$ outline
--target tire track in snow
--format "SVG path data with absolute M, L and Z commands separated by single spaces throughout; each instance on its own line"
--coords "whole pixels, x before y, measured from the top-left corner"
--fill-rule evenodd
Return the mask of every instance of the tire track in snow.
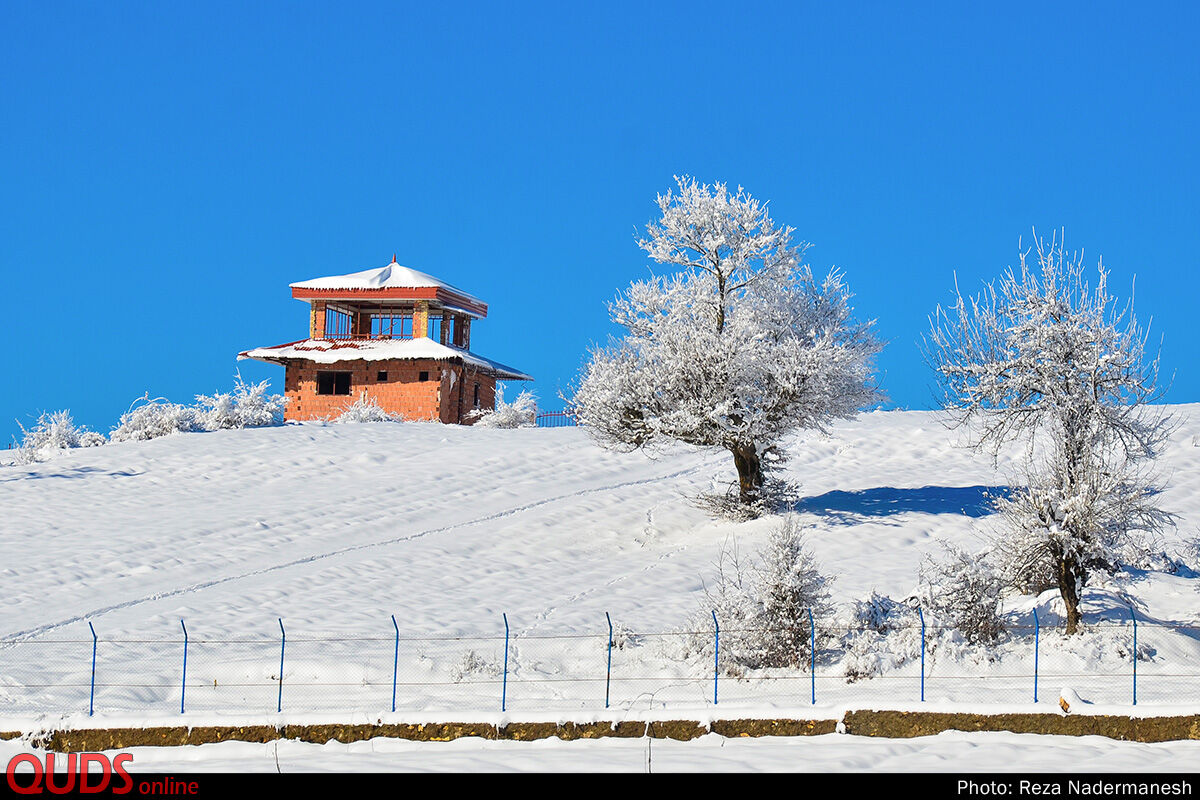
M 678 478 L 709 468 L 709 459 L 705 459 L 701 464 L 667 474 L 572 492 L 514 507 L 456 524 L 423 530 L 412 534 L 379 541 L 349 546 L 300 558 L 236 575 L 228 576 L 105 606 L 70 618 L 6 634 L 0 637 L 0 643 L 9 643 L 38 636 L 66 626 L 96 618 L 105 614 L 160 600 L 192 593 L 233 582 L 373 548 L 384 547 L 521 514 L 551 504 L 575 498 Z

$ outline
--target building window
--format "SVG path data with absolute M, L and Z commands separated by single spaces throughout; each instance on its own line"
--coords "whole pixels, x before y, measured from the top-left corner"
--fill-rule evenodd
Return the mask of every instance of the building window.
M 421 371 L 419 374 L 419 382 L 425 382 L 429 381 L 429 371 Z
M 474 385 L 474 391 L 473 404 L 475 408 L 479 408 L 480 406 L 479 392 L 480 386 L 477 381 Z
M 388 378 L 388 373 L 385 371 L 379 371 L 377 374 L 377 382 L 386 382 Z
M 316 376 L 317 395 L 350 395 L 351 373 L 347 372 L 319 371 Z

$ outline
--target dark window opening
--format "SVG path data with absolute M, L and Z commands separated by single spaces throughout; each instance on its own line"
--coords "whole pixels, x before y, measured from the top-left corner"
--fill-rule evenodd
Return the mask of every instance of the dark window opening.
M 319 371 L 317 375 L 317 395 L 350 395 L 351 373 L 345 372 Z
M 421 371 L 419 374 L 419 382 L 426 382 L 430 380 L 428 371 Z
M 383 382 L 387 381 L 388 377 L 388 371 L 379 371 L 377 374 L 377 382 Z
M 473 404 L 475 408 L 479 408 L 480 406 L 479 392 L 480 386 L 477 381 L 474 385 L 474 391 Z

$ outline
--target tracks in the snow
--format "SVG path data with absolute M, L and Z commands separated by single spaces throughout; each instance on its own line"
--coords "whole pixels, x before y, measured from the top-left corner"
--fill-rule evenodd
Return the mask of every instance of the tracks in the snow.
M 358 552 L 397 544 L 422 538 L 434 534 L 443 533 L 503 519 L 566 500 L 679 478 L 709 467 L 707 460 L 695 466 L 665 474 L 570 492 L 509 508 L 462 522 L 377 541 L 347 546 L 290 560 L 273 565 L 136 598 L 102 607 L 61 620 L 5 634 L 0 638 L 0 642 L 10 642 L 39 636 L 75 623 L 82 622 L 109 613 L 164 599 L 185 595 L 222 585 Z

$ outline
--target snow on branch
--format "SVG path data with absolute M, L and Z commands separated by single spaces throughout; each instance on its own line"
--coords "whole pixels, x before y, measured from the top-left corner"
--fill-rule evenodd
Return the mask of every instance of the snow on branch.
M 1058 234 L 1048 242 L 1038 238 L 1035 248 L 1020 250 L 1019 270 L 1008 269 L 997 284 L 987 284 L 981 294 L 968 299 L 956 288 L 956 303 L 933 313 L 925 343 L 926 358 L 940 376 L 944 404 L 954 422 L 967 432 L 969 445 L 997 456 L 1002 446 L 1016 441 L 1027 448 L 1021 488 L 996 501 L 1003 525 L 994 550 L 1009 584 L 1022 590 L 1057 584 L 1067 609 L 1067 633 L 1075 633 L 1082 619 L 1078 601 L 1091 571 L 1113 571 L 1121 557 L 1173 522 L 1173 516 L 1156 507 L 1158 488 L 1150 465 L 1161 451 L 1175 423 L 1164 407 L 1151 405 L 1163 397 L 1158 384 L 1159 356 L 1147 354 L 1148 333 L 1133 314 L 1132 303 L 1121 304 L 1108 292 L 1108 273 L 1100 263 L 1095 284 L 1088 282 L 1081 254 L 1069 256 Z
M 486 428 L 505 428 L 509 429 L 535 426 L 537 414 L 537 397 L 531 390 L 522 390 L 510 405 L 503 400 L 504 384 L 498 382 L 496 390 L 496 408 L 472 411 L 465 417 L 469 421 L 474 421 L 476 425 Z
M 873 360 L 882 347 L 872 332 L 873 323 L 855 320 L 850 304 L 851 294 L 837 269 L 817 278 L 801 258 L 807 245 L 792 245 L 792 229 L 775 225 L 765 206 L 740 189 L 732 194 L 724 184 L 702 185 L 689 178 L 678 178 L 678 191 L 658 196 L 662 219 L 650 224 L 638 244 L 654 261 L 679 270 L 634 282 L 609 305 L 612 320 L 626 330 L 624 337 L 590 351 L 588 364 L 570 403 L 580 422 L 603 445 L 623 451 L 671 442 L 727 449 L 733 456 L 739 477 L 738 498 L 744 508 L 755 508 L 765 495 L 764 457 L 785 434 L 801 429 L 825 430 L 833 420 L 851 418 L 862 408 L 883 399 L 872 378 Z

